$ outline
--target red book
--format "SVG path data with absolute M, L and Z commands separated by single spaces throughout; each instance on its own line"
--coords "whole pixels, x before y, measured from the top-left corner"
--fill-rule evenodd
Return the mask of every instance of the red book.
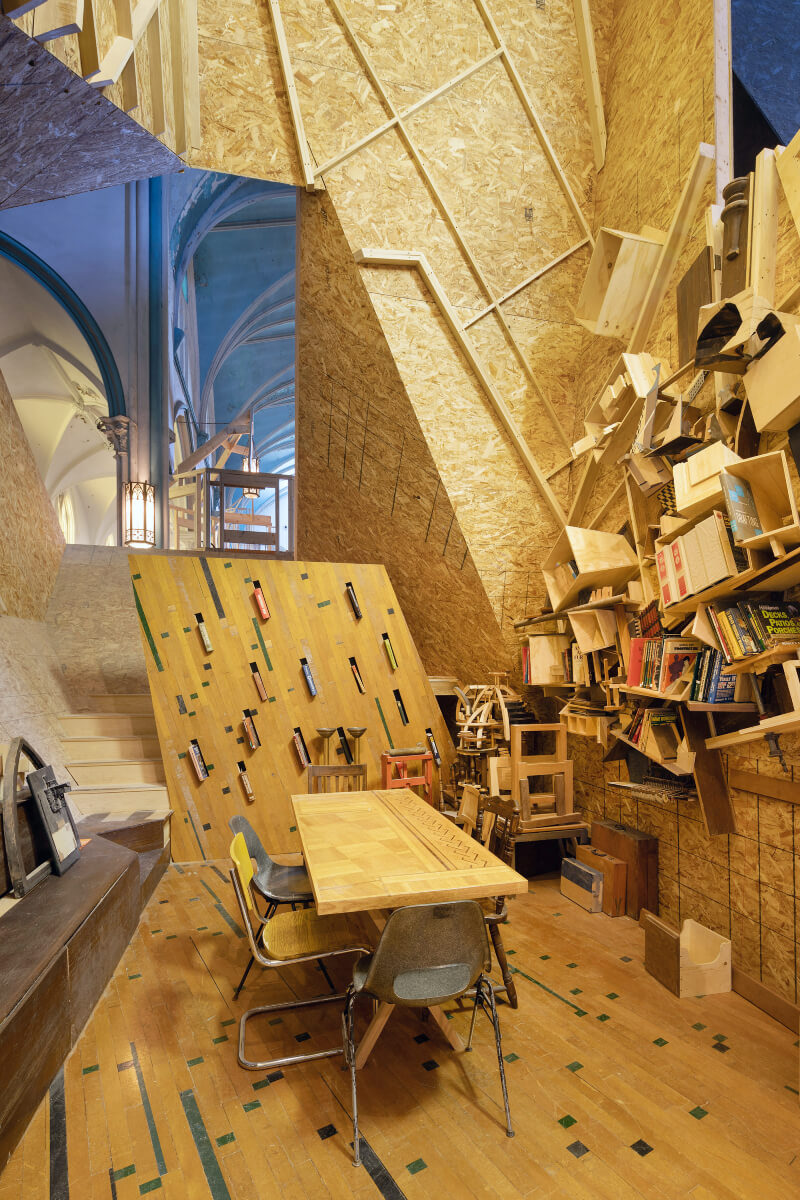
M 627 686 L 634 687 L 640 686 L 643 656 L 645 647 L 651 639 L 643 638 L 632 638 L 630 642 L 630 647 L 628 667 Z

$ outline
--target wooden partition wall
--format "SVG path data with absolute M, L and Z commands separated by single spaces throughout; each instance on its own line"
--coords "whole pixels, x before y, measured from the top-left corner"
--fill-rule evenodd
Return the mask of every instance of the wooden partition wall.
M 151 554 L 130 555 L 131 573 L 171 804 L 174 809 L 172 847 L 176 861 L 226 857 L 231 837 L 227 819 L 236 812 L 246 814 L 268 848 L 276 852 L 300 849 L 289 796 L 307 791 L 305 770 L 300 763 L 292 734 L 300 729 L 313 762 L 322 762 L 322 742 L 316 728 L 367 727 L 360 746 L 369 788 L 379 785 L 381 752 L 426 743 L 429 728 L 441 752 L 443 770 L 453 759 L 452 743 L 384 566 L 268 561 L 252 557 Z M 209 776 L 200 783 L 189 756 L 192 739 L 197 739 Z M 243 726 L 245 710 L 251 710 L 261 746 L 251 751 Z M 236 765 L 243 761 L 256 799 L 249 803 Z M 252 581 L 259 580 L 270 616 L 260 616 Z M 344 762 L 336 734 L 330 740 L 331 763 Z M 268 696 L 261 699 L 250 663 L 255 663 Z M 300 659 L 307 661 L 317 694 L 312 697 Z M 201 613 L 212 649 L 207 651 L 196 619 Z M 356 617 L 346 584 L 351 582 L 362 616 Z M 365 690 L 360 692 L 350 659 L 354 659 Z M 397 666 L 392 665 L 383 635 L 388 636 Z M 408 721 L 404 725 L 395 691 L 399 694 Z M 434 770 L 435 795 L 439 789 L 439 772 Z

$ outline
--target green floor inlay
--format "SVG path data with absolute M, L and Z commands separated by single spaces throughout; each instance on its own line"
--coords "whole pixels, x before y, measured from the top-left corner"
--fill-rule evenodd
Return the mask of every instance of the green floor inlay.
M 515 1062 L 519 1060 L 519 1056 L 513 1052 L 504 1056 L 505 1063 L 511 1063 Z
M 261 1107 L 261 1100 L 253 1100 L 243 1105 L 243 1110 L 246 1112 L 250 1112 L 256 1109 Z
M 226 1027 L 236 1024 L 236 1018 L 231 1018 L 221 1022 L 221 1027 L 225 1028 Z
M 252 618 L 252 623 L 256 633 L 258 645 L 259 645 L 265 659 L 268 671 L 272 672 L 273 668 L 261 631 L 257 618 Z
M 187 1066 L 192 1067 L 198 1065 L 204 1062 L 204 1058 L 201 1056 L 187 1061 Z
M 222 1035 L 211 1040 L 214 1045 L 223 1043 L 229 1041 L 228 1035 Z
M 134 973 L 136 974 L 129 975 L 127 978 L 132 981 L 141 978 L 141 973 Z
M 704 1118 L 707 1114 L 707 1110 L 706 1110 L 699 1106 L 697 1106 L 691 1110 L 689 1115 L 692 1115 L 695 1119 L 700 1120 Z
M 576 1119 L 569 1114 L 567 1114 L 558 1120 L 558 1124 L 562 1126 L 564 1129 L 568 1129 L 573 1125 L 577 1123 Z
M 713 1040 L 717 1042 L 723 1042 L 727 1041 L 727 1036 L 720 1034 L 713 1035 Z
M 254 1090 L 259 1090 L 265 1087 L 269 1086 L 269 1079 L 265 1078 L 256 1082 L 252 1086 Z
M 220 1136 L 216 1138 L 216 1143 L 219 1147 L 230 1143 L 235 1141 L 235 1134 L 231 1132 Z
M 136 588 L 135 583 L 132 585 L 134 593 L 136 610 L 147 642 L 152 654 L 158 671 L 163 673 L 164 667 L 159 655 Z
M 611 993 L 606 994 L 606 998 L 613 1000 L 619 998 L 618 994 L 613 992 Z
M 375 696 L 375 702 L 384 728 L 390 749 L 394 749 L 394 745 L 381 705 L 379 698 Z
M 84 1076 L 94 1072 L 99 1071 L 99 1063 L 94 1065 L 90 1066 L 83 1069 L 82 1073 Z
M 191 1133 L 195 1143 L 213 1200 L 231 1200 L 230 1195 L 198 1107 L 194 1093 L 191 1089 L 180 1093 L 180 1097 Z
M 579 988 L 572 988 L 574 989 L 570 989 L 570 994 L 575 995 L 581 994 L 583 989 Z
M 140 1195 L 143 1195 L 162 1188 L 162 1182 L 160 1178 L 154 1179 L 144 1183 L 139 1187 Z
M 702 1031 L 706 1029 L 706 1026 L 699 1022 L 692 1025 L 693 1030 Z
M 420 1158 L 411 1163 L 407 1164 L 406 1168 L 410 1174 L 414 1175 L 420 1171 L 426 1169 L 428 1165 Z
M 662 1047 L 668 1044 L 668 1040 L 660 1037 L 653 1040 L 653 1044 L 657 1046 Z
M 603 1013 L 598 1015 L 597 1019 L 602 1022 L 609 1020 L 610 1018 L 608 1014 Z
M 111 1179 L 115 1182 L 127 1177 L 136 1172 L 134 1163 L 111 1172 Z
M 130 1049 L 146 1120 L 159 1176 L 165 1175 L 167 1170 L 151 1105 L 147 1091 L 136 1048 L 134 1043 L 130 1043 Z
M 579 1061 L 575 1061 L 570 1064 L 567 1064 L 566 1070 L 567 1069 L 574 1073 L 578 1070 L 582 1069 L 583 1065 Z

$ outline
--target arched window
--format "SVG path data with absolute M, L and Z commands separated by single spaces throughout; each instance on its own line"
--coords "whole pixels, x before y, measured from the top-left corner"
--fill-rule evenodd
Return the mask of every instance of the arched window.
M 58 521 L 67 544 L 75 544 L 75 516 L 73 504 L 69 492 L 64 492 L 58 496 L 56 504 L 56 511 Z

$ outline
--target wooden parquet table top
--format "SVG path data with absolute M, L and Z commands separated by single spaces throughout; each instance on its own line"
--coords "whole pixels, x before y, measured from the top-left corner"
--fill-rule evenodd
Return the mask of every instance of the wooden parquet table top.
M 294 795 L 292 801 L 307 868 L 320 915 L 390 908 L 410 904 L 526 893 L 528 882 L 407 788 L 322 795 Z

